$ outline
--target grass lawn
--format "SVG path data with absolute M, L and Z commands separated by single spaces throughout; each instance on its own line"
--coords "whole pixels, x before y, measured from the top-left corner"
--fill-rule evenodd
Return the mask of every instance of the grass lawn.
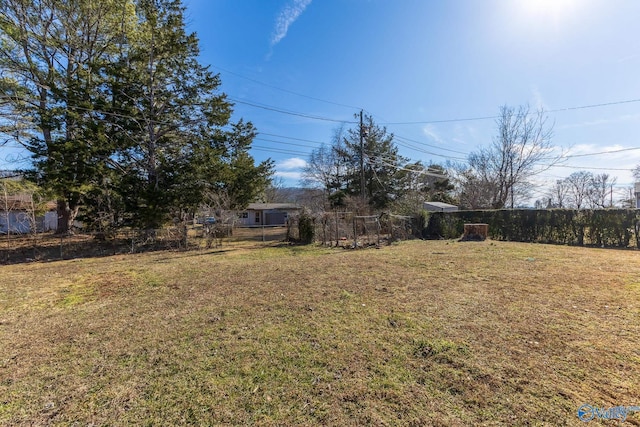
M 411 241 L 378 249 L 355 251 L 314 247 L 268 246 L 250 250 L 237 246 L 205 251 L 167 252 L 0 266 L 0 425 L 369 425 L 585 425 L 576 414 L 582 403 L 604 408 L 640 405 L 640 256 L 639 252 L 499 242 Z M 625 422 L 640 426 L 640 413 L 630 413 Z

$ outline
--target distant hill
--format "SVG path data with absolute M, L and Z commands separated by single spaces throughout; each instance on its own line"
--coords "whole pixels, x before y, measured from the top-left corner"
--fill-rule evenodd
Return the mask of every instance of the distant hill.
M 310 188 L 296 187 L 285 187 L 281 188 L 274 188 L 269 191 L 267 203 L 293 203 L 303 207 L 305 207 L 313 211 L 318 211 L 323 210 L 325 199 L 323 190 Z

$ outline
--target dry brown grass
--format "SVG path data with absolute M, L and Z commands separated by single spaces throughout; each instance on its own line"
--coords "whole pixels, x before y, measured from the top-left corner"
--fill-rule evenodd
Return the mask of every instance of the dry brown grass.
M 351 251 L 282 246 L 248 250 L 238 245 L 210 251 L 142 254 L 0 267 L 0 425 L 241 425 L 582 425 L 575 412 L 583 402 L 602 407 L 640 405 L 640 265 L 638 252 L 496 242 L 414 241 L 375 250 Z M 640 414 L 632 414 L 626 421 L 640 426 Z
M 103 233 L 81 233 L 70 235 L 58 235 L 50 233 L 39 233 L 31 235 L 0 235 L 0 265 L 38 261 L 50 261 L 66 259 L 101 257 L 124 254 L 185 249 L 184 242 L 177 228 L 156 229 L 156 239 L 149 238 L 144 230 L 120 230 L 114 238 L 104 239 Z M 229 247 L 256 248 L 287 240 L 287 227 L 270 227 L 234 228 L 230 236 L 223 232 L 221 237 L 208 239 L 203 234 L 202 224 L 189 227 L 187 243 L 189 250 Z

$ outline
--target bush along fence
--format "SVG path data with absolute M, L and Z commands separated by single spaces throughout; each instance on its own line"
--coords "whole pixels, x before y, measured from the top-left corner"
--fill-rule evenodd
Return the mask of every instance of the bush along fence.
M 425 233 L 427 238 L 460 238 L 465 223 L 486 223 L 489 227 L 489 237 L 496 240 L 605 247 L 617 248 L 640 247 L 640 211 L 633 209 L 618 209 L 584 210 L 560 209 L 536 210 L 496 210 L 462 211 L 446 213 L 431 213 Z

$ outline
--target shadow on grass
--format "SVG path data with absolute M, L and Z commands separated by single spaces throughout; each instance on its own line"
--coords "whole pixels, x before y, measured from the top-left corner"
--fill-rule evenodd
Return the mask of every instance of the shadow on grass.
M 203 249 L 197 245 L 189 245 L 185 247 L 176 241 L 160 241 L 142 244 L 132 244 L 131 239 L 122 239 L 102 240 L 87 236 L 65 236 L 47 235 L 32 239 L 17 237 L 7 242 L 0 242 L 0 265 L 5 265 L 38 262 L 50 262 L 83 258 L 100 258 L 118 255 L 125 255 L 139 253 L 184 252 L 187 257 L 217 254 L 221 254 L 233 249 L 216 247 L 218 248 Z
M 190 249 L 182 250 L 181 255 L 177 256 L 173 255 L 172 256 L 160 257 L 155 260 L 160 262 L 174 260 L 184 258 L 190 258 L 206 256 L 227 254 L 237 250 L 233 248 L 219 249 L 206 249 L 192 248 Z M 170 251 L 173 253 L 177 252 L 174 250 L 160 250 L 154 252 L 165 252 Z

